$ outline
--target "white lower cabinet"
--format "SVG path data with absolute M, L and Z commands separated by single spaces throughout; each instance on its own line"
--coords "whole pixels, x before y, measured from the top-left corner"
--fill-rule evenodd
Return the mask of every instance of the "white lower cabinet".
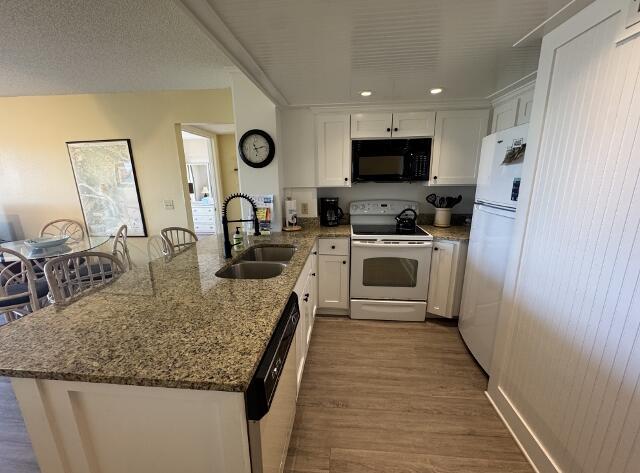
M 337 239 L 322 239 L 320 245 L 320 253 L 318 257 L 318 308 L 331 311 L 335 311 L 345 313 L 349 308 L 349 271 L 350 267 L 349 252 L 349 239 L 345 238 L 339 238 Z
M 296 369 L 297 389 L 299 389 L 306 360 L 308 348 L 314 324 L 318 297 L 317 284 L 317 242 L 307 260 L 294 289 L 298 297 L 300 317 L 296 331 Z
M 427 313 L 449 318 L 457 317 L 459 313 L 468 244 L 462 241 L 442 241 L 434 241 L 431 265 L 427 307 Z

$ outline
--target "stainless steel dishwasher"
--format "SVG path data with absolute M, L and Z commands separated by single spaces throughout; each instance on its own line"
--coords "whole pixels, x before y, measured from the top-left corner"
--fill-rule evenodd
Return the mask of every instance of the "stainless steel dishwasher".
M 246 393 L 246 401 L 252 473 L 279 473 L 283 471 L 291 432 L 295 416 L 296 406 L 296 361 L 295 332 L 300 317 L 297 297 L 294 292 L 289 300 L 254 376 Z

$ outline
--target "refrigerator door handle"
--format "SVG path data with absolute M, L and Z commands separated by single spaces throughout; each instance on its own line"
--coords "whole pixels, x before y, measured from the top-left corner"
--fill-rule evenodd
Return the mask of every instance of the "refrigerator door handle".
M 515 212 L 515 209 L 511 207 L 503 206 L 496 204 L 486 202 L 482 201 L 476 201 L 475 204 L 478 205 L 484 206 L 490 208 L 499 210 Z

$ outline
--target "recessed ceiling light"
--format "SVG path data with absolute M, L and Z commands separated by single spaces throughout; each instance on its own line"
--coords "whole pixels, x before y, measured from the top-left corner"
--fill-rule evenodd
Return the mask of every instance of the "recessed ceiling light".
M 372 91 L 366 90 L 364 90 L 360 92 L 360 95 L 364 97 L 367 97 L 372 95 Z
M 443 92 L 443 88 L 433 88 L 429 90 L 432 95 L 436 95 L 439 94 Z

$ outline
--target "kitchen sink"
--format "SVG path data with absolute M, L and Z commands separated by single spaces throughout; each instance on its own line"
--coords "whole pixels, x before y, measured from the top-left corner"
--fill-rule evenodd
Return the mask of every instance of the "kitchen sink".
M 238 279 L 266 279 L 275 277 L 281 274 L 286 265 L 282 263 L 272 262 L 238 262 L 222 269 L 216 272 L 216 276 L 221 278 Z
M 240 261 L 265 262 L 275 262 L 286 263 L 290 261 L 295 253 L 297 247 L 290 245 L 283 246 L 269 245 L 252 246 L 237 259 Z

